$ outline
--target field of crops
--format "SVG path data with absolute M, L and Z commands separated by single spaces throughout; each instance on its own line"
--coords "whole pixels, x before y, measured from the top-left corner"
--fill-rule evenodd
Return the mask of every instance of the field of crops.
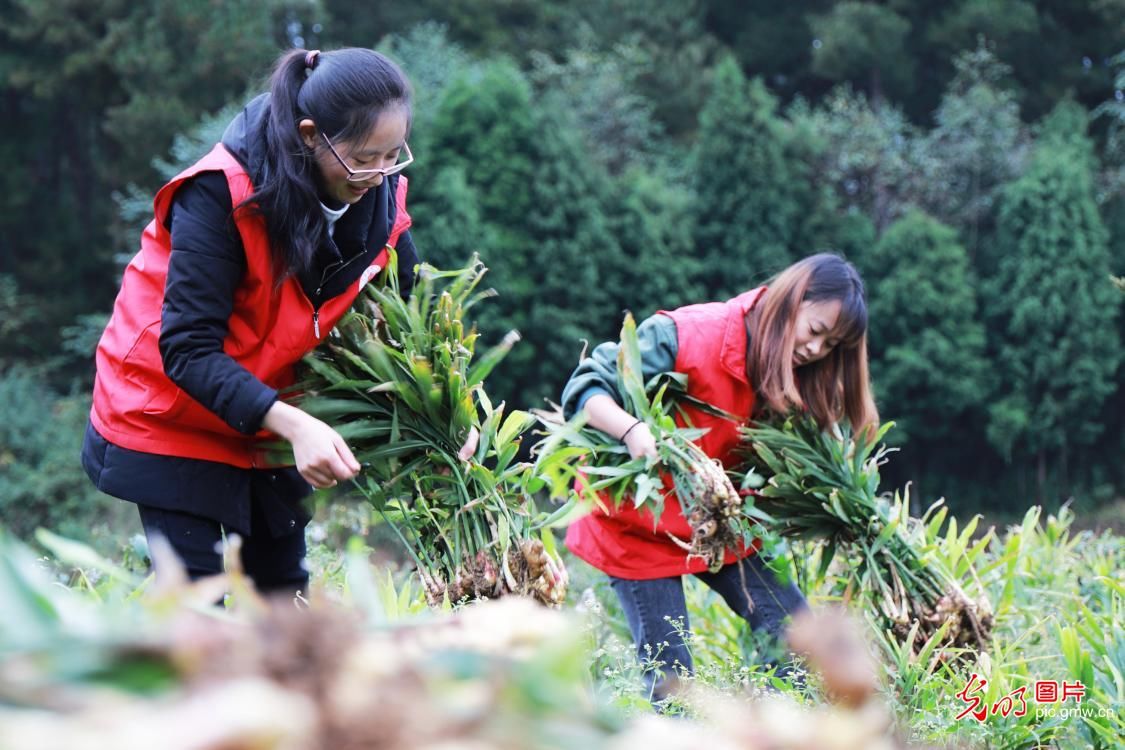
M 838 426 L 826 431 L 802 414 L 757 423 L 737 434 L 746 464 L 720 466 L 693 443 L 702 432 L 680 421 L 682 404 L 714 409 L 689 397 L 676 377 L 643 382 L 633 319 L 625 318 L 618 361 L 619 390 L 631 415 L 646 422 L 658 445 L 659 458 L 632 457 L 618 440 L 555 412 L 534 414 L 491 403 L 483 381 L 516 340 L 512 336 L 476 356 L 477 335 L 464 313 L 492 293 L 479 287 L 485 268 L 475 259 L 461 271 L 426 271 L 408 302 L 394 291 L 392 262 L 387 287 L 376 285 L 307 365 L 301 405 L 339 427 L 365 470 L 309 527 L 311 587 L 295 596 L 263 600 L 239 566 L 239 539 L 227 539 L 225 575 L 190 583 L 164 540 L 133 539 L 110 561 L 84 545 L 40 529 L 33 546 L 0 533 L 0 750 L 67 748 L 210 750 L 430 748 L 740 748 L 744 750 L 860 750 L 917 747 L 1116 748 L 1125 734 L 1125 541 L 1111 532 L 1073 531 L 1069 508 L 1046 517 L 1037 506 L 1009 528 L 984 528 L 978 517 L 957 521 L 939 501 L 919 513 L 908 493 L 880 487 L 887 423 L 872 440 Z M 628 627 L 605 577 L 565 553 L 558 530 L 597 503 L 624 502 L 661 514 L 667 497 L 660 484 L 674 489 L 691 532 L 678 545 L 716 571 L 728 551 L 757 538 L 776 573 L 798 583 L 815 615 L 792 623 L 789 655 L 756 638 L 746 622 L 693 579 L 688 581 L 688 622 L 674 623 L 687 641 L 696 670 L 676 675 L 656 643 L 638 663 Z M 643 671 L 666 671 L 674 688 L 657 700 L 643 691 Z M 520 449 L 526 439 L 537 443 L 529 461 Z
M 371 550 L 356 536 L 342 555 L 332 539 L 355 526 L 355 506 L 321 515 L 311 533 L 329 537 L 311 551 L 314 583 L 308 596 L 292 602 L 263 602 L 235 568 L 225 578 L 195 583 L 144 578 L 142 561 L 130 546 L 117 564 L 100 558 L 88 548 L 42 533 L 37 541 L 51 552 L 43 557 L 8 537 L 0 551 L 0 747 L 10 750 L 57 748 L 576 748 L 667 748 L 1120 747 L 1125 665 L 1125 542 L 1112 534 L 1071 533 L 1069 512 L 1043 518 L 1032 508 L 1023 524 L 993 533 L 951 526 L 940 549 L 973 566 L 996 611 L 991 647 L 979 656 L 924 645 L 917 653 L 874 625 L 872 614 L 857 608 L 876 668 L 879 692 L 859 707 L 833 706 L 815 667 L 794 685 L 757 666 L 765 657 L 746 625 L 700 585 L 687 587 L 696 673 L 659 716 L 643 694 L 625 620 L 599 574 L 570 558 L 571 596 L 559 612 L 518 596 L 431 611 L 423 588 L 409 572 L 371 563 Z M 836 599 L 847 571 L 836 563 L 820 574 L 820 547 L 809 545 L 794 555 L 796 575 L 814 606 Z

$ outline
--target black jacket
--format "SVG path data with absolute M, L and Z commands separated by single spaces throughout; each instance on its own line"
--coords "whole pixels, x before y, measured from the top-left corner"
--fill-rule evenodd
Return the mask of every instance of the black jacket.
M 247 268 L 244 247 L 231 219 L 232 201 L 224 174 L 211 171 L 197 176 L 177 189 L 167 220 L 172 245 L 161 322 L 160 349 L 166 374 L 178 386 L 233 427 L 247 435 L 255 434 L 278 395 L 222 351 L 235 293 Z M 250 480 L 259 473 L 211 462 L 130 451 L 108 443 L 93 429 L 88 429 L 82 459 L 88 473 L 102 491 L 137 503 L 202 515 L 249 534 L 250 498 L 262 488 L 290 499 L 307 494 L 308 488 L 293 469 L 263 473 L 267 480 Z M 315 309 L 353 284 L 386 243 L 395 220 L 397 174 L 366 194 L 337 221 L 331 238 L 326 232 L 309 268 L 296 275 Z M 269 116 L 269 96 L 264 94 L 252 100 L 224 131 L 222 143 L 242 164 L 255 184 L 260 184 L 264 169 L 264 128 Z M 397 243 L 402 294 L 408 295 L 413 285 L 417 255 L 408 230 Z M 275 525 L 277 530 L 290 527 L 292 508 Z
M 249 435 L 257 431 L 267 410 L 277 398 L 276 392 L 261 383 L 222 351 L 234 295 L 246 269 L 245 250 L 231 220 L 232 201 L 224 174 L 216 172 L 200 174 L 177 189 L 168 219 L 172 245 L 162 317 L 160 348 L 166 374 L 174 383 L 237 430 Z M 315 309 L 353 284 L 385 245 L 396 217 L 395 193 L 398 175 L 385 180 L 346 211 L 336 224 L 333 237 L 325 233 L 309 268 L 296 275 Z M 269 117 L 268 94 L 252 100 L 224 132 L 222 143 L 241 162 L 255 184 L 261 184 L 264 170 L 264 126 Z M 401 290 L 408 295 L 413 283 L 413 270 L 418 260 L 408 231 L 398 243 Z

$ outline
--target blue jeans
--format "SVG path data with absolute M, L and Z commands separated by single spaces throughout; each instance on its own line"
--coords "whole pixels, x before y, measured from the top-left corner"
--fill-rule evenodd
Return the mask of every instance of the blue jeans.
M 691 674 L 693 670 L 692 656 L 683 636 L 690 628 L 682 580 L 680 576 L 643 580 L 622 579 L 610 576 L 611 583 L 626 615 L 644 671 L 645 686 L 653 702 L 662 700 L 675 680 L 675 673 Z M 716 573 L 700 573 L 695 575 L 723 598 L 731 609 L 749 622 L 752 630 L 763 632 L 780 643 L 783 639 L 788 616 L 809 608 L 806 601 L 794 583 L 782 584 L 757 554 L 728 565 Z M 781 667 L 779 674 L 787 673 L 787 668 Z

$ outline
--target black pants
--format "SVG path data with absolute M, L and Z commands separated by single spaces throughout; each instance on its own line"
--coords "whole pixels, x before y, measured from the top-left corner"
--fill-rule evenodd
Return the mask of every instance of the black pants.
M 295 523 L 290 533 L 273 536 L 258 502 L 252 504 L 251 533 L 242 539 L 240 558 L 244 570 L 260 592 L 293 595 L 299 590 L 307 592 L 309 577 L 305 561 L 306 549 L 304 525 Z M 194 580 L 223 572 L 223 562 L 220 550 L 224 527 L 216 521 L 186 513 L 138 505 L 146 538 L 150 540 L 157 534 L 167 539 L 184 565 L 190 579 Z

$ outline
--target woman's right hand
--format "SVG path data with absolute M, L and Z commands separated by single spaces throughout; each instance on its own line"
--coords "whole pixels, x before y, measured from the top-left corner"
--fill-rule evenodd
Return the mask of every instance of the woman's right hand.
M 589 425 L 621 440 L 629 450 L 631 457 L 636 458 L 643 456 L 657 458 L 656 443 L 649 426 L 626 411 L 608 394 L 595 394 L 587 400 L 584 407 Z
M 644 457 L 657 458 L 657 449 L 655 439 L 647 423 L 639 422 L 629 429 L 623 440 L 632 458 Z
M 297 469 L 304 479 L 312 486 L 319 489 L 330 487 L 357 475 L 361 467 L 341 436 L 327 424 L 297 408 L 278 400 L 269 408 L 262 425 L 291 443 Z

